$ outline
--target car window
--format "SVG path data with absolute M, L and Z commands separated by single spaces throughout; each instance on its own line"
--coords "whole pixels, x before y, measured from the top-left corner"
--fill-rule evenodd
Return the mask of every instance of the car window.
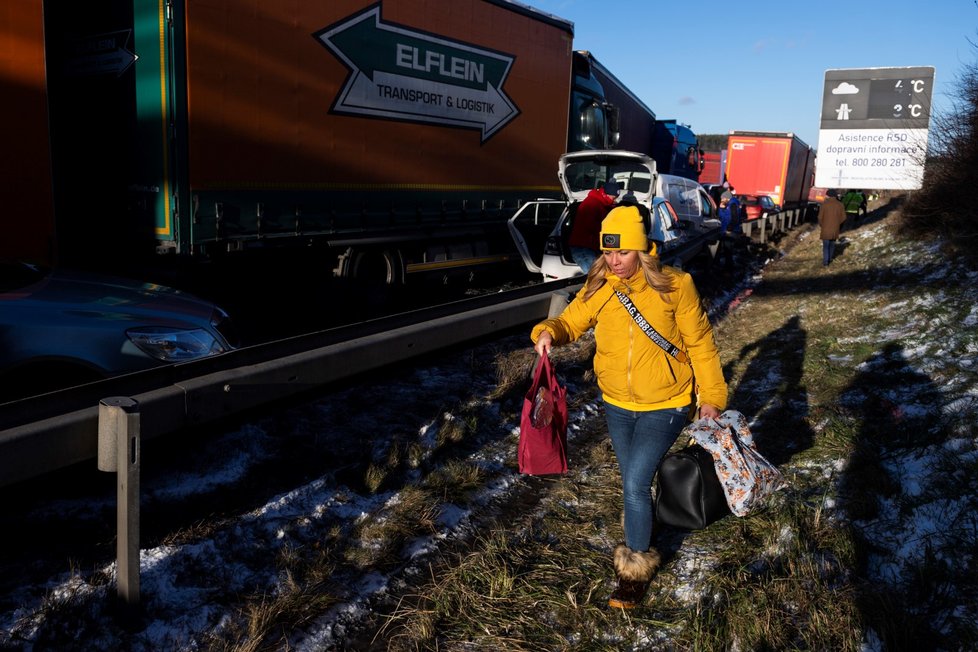
M 699 201 L 700 210 L 700 214 L 705 217 L 713 217 L 713 206 L 707 193 L 701 189 L 697 189 L 696 193 Z
M 696 218 L 700 216 L 702 208 L 700 204 L 698 193 L 698 187 L 695 182 L 688 180 L 683 180 L 683 201 L 677 210 L 685 219 Z
M 670 203 L 666 202 L 658 202 L 654 205 L 653 224 L 652 233 L 650 239 L 662 242 L 667 242 L 678 237 L 675 231 L 670 229 L 677 222 L 678 218 L 674 209 Z
M 648 170 L 640 164 L 629 161 L 617 161 L 610 165 L 591 160 L 571 162 L 565 168 L 565 176 L 567 185 L 571 192 L 576 193 L 593 189 L 599 187 L 609 179 L 616 179 L 620 182 L 627 181 L 628 188 L 641 192 L 638 187 L 643 181 L 647 191 L 648 186 Z
M 647 193 L 649 190 L 649 172 L 644 171 L 620 172 L 614 173 L 614 178 L 624 190 L 630 190 L 637 193 Z
M 678 185 L 669 183 L 666 199 L 668 199 L 674 207 L 681 206 L 683 201 L 681 189 Z

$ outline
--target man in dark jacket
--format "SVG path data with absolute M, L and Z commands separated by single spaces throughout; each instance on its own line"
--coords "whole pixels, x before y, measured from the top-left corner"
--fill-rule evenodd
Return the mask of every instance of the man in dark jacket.
M 821 206 L 818 213 L 818 218 L 820 226 L 820 234 L 823 244 L 823 266 L 828 266 L 832 259 L 834 254 L 835 243 L 839 236 L 842 225 L 846 220 L 846 211 L 844 205 L 837 197 L 837 190 L 829 189 L 826 193 L 826 197 Z
M 734 232 L 738 231 L 745 217 L 744 212 L 744 208 L 735 193 L 734 188 L 731 186 L 721 194 L 721 203 L 725 200 L 727 201 L 726 212 L 720 212 L 721 225 L 724 232 Z
M 602 220 L 613 207 L 620 189 L 616 181 L 610 180 L 601 187 L 592 189 L 578 207 L 576 213 L 568 243 L 574 261 L 579 265 L 583 272 L 587 274 L 599 251 L 599 237 Z
M 733 250 L 739 240 L 740 219 L 735 197 L 727 190 L 722 195 L 720 199 L 717 214 L 721 222 L 720 251 L 718 257 L 722 257 L 724 261 L 724 269 L 729 270 L 733 269 Z

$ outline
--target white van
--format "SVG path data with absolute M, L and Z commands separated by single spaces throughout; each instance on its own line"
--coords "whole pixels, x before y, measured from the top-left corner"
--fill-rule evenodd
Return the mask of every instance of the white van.
M 545 281 L 566 278 L 582 274 L 580 267 L 573 261 L 567 242 L 577 207 L 593 188 L 599 187 L 609 179 L 614 179 L 622 189 L 617 202 L 628 201 L 627 195 L 633 195 L 636 202 L 650 211 L 653 218 L 652 238 L 660 243 L 662 261 L 667 264 L 681 268 L 703 251 L 715 256 L 720 233 L 720 223 L 714 201 L 697 182 L 675 175 L 657 174 L 655 160 L 643 154 L 618 150 L 572 152 L 564 155 L 560 159 L 558 174 L 567 201 L 543 200 L 526 204 L 509 221 L 508 226 L 527 268 L 543 275 Z M 543 215 L 554 215 L 557 209 L 561 210 L 560 216 L 541 248 L 532 234 L 538 229 Z

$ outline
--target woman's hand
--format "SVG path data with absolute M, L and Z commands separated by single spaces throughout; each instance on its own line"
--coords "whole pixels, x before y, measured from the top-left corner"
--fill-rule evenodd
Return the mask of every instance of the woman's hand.
M 717 407 L 710 404 L 701 404 L 699 412 L 701 418 L 706 418 L 717 419 L 721 413 Z
M 539 335 L 534 346 L 534 350 L 541 356 L 545 355 L 549 355 L 553 342 L 553 337 L 548 331 L 544 330 Z

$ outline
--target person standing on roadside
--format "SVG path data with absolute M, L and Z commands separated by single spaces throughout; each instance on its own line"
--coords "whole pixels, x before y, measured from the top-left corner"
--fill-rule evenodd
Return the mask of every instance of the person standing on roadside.
M 728 224 L 728 230 L 738 230 L 745 218 L 743 205 L 735 193 L 735 188 L 729 183 L 727 189 L 721 194 L 721 200 L 727 197 L 730 214 L 730 220 Z
M 838 198 L 836 189 L 829 189 L 826 193 L 826 197 L 821 206 L 818 213 L 818 219 L 820 227 L 820 235 L 823 245 L 823 266 L 828 266 L 833 259 L 836 240 L 838 239 L 843 224 L 847 218 L 847 214 L 844 205 Z
M 583 288 L 559 316 L 536 324 L 530 335 L 539 356 L 549 355 L 552 346 L 570 343 L 593 327 L 596 344 L 594 368 L 604 404 L 607 426 L 622 477 L 625 541 L 613 550 L 617 585 L 609 600 L 609 606 L 626 609 L 636 607 L 642 600 L 661 560 L 652 544 L 654 513 L 650 488 L 661 461 L 687 422 L 693 404 L 698 404 L 700 416 L 716 418 L 727 404 L 727 390 L 712 327 L 701 305 L 692 277 L 682 270 L 662 265 L 655 245 L 647 237 L 648 221 L 637 205 L 616 206 L 602 222 L 600 236 L 601 254 L 591 267 Z
M 739 220 L 735 220 L 733 213 L 736 213 L 736 208 L 731 208 L 730 204 L 732 196 L 729 192 L 725 192 L 720 199 L 717 214 L 721 224 L 721 250 L 719 255 L 724 258 L 724 270 L 730 270 L 733 266 L 733 248 L 737 239 L 737 235 L 735 229 L 739 229 L 739 224 L 735 226 L 734 221 L 739 222 Z
M 725 193 L 719 198 L 717 215 L 721 223 L 721 232 L 726 233 L 729 227 L 731 220 L 731 213 L 729 205 L 730 199 L 729 193 Z
M 599 252 L 598 247 L 598 239 L 601 228 L 601 222 L 614 205 L 620 189 L 617 183 L 613 180 L 609 180 L 599 188 L 592 189 L 578 207 L 575 216 L 568 242 L 574 262 L 576 262 L 586 275 Z
M 733 186 L 729 186 L 721 195 L 720 202 L 717 213 L 721 223 L 722 232 L 721 237 L 722 243 L 721 248 L 724 259 L 724 268 L 729 271 L 733 266 L 733 249 L 740 239 L 741 225 L 744 218 L 742 205 L 733 190 Z
M 864 211 L 866 204 L 865 197 L 861 191 L 856 189 L 849 189 L 841 200 L 846 214 L 846 221 L 849 225 L 849 230 L 854 229 L 858 218 L 861 211 Z

